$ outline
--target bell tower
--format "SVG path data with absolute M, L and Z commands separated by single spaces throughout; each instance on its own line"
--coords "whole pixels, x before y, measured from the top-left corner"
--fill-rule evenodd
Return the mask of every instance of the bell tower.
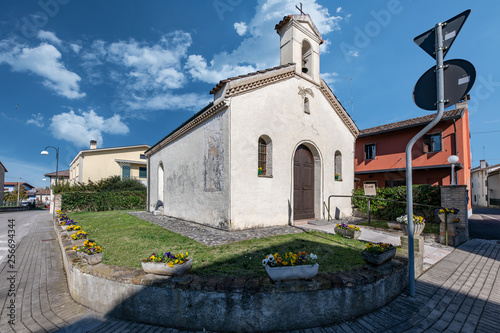
M 319 84 L 320 82 L 320 63 L 319 48 L 323 41 L 322 37 L 318 30 L 312 21 L 309 15 L 305 14 L 303 15 L 293 15 L 285 16 L 282 21 L 275 26 L 275 29 L 280 36 L 280 64 L 283 65 L 290 63 L 295 63 L 297 73 L 305 77 L 310 79 Z

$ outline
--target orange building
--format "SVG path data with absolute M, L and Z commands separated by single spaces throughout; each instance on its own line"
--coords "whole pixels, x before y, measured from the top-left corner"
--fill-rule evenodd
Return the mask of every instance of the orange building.
M 467 101 L 455 104 L 455 109 L 444 112 L 442 120 L 414 144 L 412 152 L 413 184 L 451 185 L 451 165 L 447 160 L 450 155 L 458 155 L 459 161 L 455 166 L 457 185 L 466 185 L 470 190 L 470 178 L 471 160 L 469 122 Z M 435 113 L 424 116 L 361 130 L 357 139 L 355 147 L 355 187 L 360 187 L 368 183 L 374 184 L 378 187 L 390 187 L 406 185 L 406 161 L 405 152 L 408 142 L 435 117 Z

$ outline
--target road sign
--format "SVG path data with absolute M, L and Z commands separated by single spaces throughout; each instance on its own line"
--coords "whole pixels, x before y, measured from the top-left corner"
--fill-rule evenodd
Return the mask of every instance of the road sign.
M 444 46 L 443 55 L 444 59 L 448 51 L 451 47 L 465 21 L 470 14 L 471 10 L 467 10 L 462 13 L 443 23 L 443 48 Z M 414 40 L 414 42 L 433 58 L 436 59 L 435 48 L 435 28 L 433 28 L 418 36 Z
M 444 97 L 445 101 L 444 108 L 451 106 L 463 99 L 465 95 L 469 92 L 473 85 L 476 77 L 476 72 L 474 67 L 469 61 L 458 59 L 444 61 L 444 79 L 445 83 L 444 90 Z M 437 92 L 435 68 L 434 66 L 424 73 L 415 86 L 413 93 L 413 98 L 416 105 L 425 110 L 437 111 Z

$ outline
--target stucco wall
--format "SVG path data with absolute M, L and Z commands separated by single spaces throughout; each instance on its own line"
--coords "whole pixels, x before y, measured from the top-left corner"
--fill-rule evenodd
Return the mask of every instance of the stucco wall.
M 487 170 L 479 170 L 471 173 L 471 197 L 472 205 L 482 207 L 488 207 L 487 194 L 488 196 L 486 184 L 487 174 Z M 489 183 L 489 178 L 488 181 Z
M 196 128 L 183 137 L 171 143 L 150 157 L 150 173 L 149 184 L 150 202 L 149 211 L 154 211 L 159 197 L 158 166 L 162 163 L 164 168 L 163 210 L 166 215 L 227 229 L 229 225 L 229 192 L 230 186 L 229 181 L 228 118 L 228 111 L 223 111 Z
M 317 164 L 315 182 L 316 193 L 315 198 L 315 218 L 326 218 L 325 207 L 329 194 L 351 194 L 353 186 L 354 162 L 354 137 L 332 108 L 317 86 L 303 79 L 294 77 L 287 80 L 231 98 L 231 201 L 231 223 L 234 230 L 262 226 L 288 224 L 293 218 L 293 159 L 296 148 L 303 143 L 311 149 Z M 257 172 L 258 162 L 258 138 L 263 135 L 268 136 L 272 141 L 272 177 L 259 177 Z M 337 149 L 342 153 L 342 181 L 335 181 L 334 158 Z M 351 216 L 350 198 L 336 200 L 335 204 L 340 211 L 340 216 Z M 304 112 L 304 101 L 299 92 L 299 86 L 312 89 L 314 96 L 307 95 L 310 102 L 310 115 Z

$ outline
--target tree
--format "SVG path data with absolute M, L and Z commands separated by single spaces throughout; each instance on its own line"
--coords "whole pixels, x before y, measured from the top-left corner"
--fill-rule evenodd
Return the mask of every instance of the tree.
M 18 187 L 14 187 L 16 188 L 11 192 L 7 192 L 6 196 L 4 196 L 4 201 L 9 202 L 14 202 L 18 201 Z M 24 186 L 20 186 L 19 197 L 19 201 L 26 199 L 28 199 L 28 194 L 27 196 L 26 190 Z

